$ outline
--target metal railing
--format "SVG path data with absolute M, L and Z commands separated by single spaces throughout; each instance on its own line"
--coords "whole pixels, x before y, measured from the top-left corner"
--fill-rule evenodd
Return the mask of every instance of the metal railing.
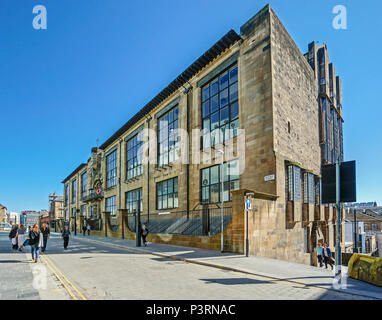
M 149 216 L 145 214 L 141 214 L 141 224 L 145 224 L 151 233 L 158 234 L 175 234 L 201 236 L 212 236 L 221 232 L 221 209 L 217 208 L 212 209 L 198 210 L 190 211 L 187 215 L 187 211 L 167 213 L 151 214 Z M 232 220 L 232 208 L 224 208 L 223 219 L 223 227 L 225 230 Z M 136 218 L 135 214 L 128 214 L 127 218 L 128 222 L 128 229 L 133 232 L 136 232 Z

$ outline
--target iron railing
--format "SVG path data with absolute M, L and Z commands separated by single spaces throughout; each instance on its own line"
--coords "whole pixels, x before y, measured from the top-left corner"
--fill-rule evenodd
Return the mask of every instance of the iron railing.
M 170 213 L 150 214 L 149 216 L 145 214 L 141 214 L 141 224 L 144 224 L 149 229 L 150 233 L 159 234 L 175 234 L 201 236 L 212 236 L 221 232 L 221 209 L 217 208 L 212 209 L 198 210 L 190 211 L 187 215 L 187 211 L 175 212 Z M 223 230 L 229 225 L 232 219 L 232 208 L 224 208 L 223 215 Z M 136 214 L 128 214 L 127 218 L 128 222 L 128 229 L 133 232 L 136 232 Z

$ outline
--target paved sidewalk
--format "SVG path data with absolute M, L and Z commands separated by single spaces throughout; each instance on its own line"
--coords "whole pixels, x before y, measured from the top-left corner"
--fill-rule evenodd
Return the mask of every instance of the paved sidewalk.
M 215 251 L 186 247 L 149 243 L 147 247 L 136 247 L 135 240 L 126 240 L 107 237 L 95 236 L 83 236 L 79 234 L 75 238 L 81 240 L 93 241 L 115 246 L 122 247 L 130 251 L 141 253 L 146 253 L 158 256 L 180 260 L 190 263 L 195 263 L 217 268 L 263 276 L 282 281 L 303 284 L 307 286 L 314 286 L 330 290 L 339 291 L 343 293 L 350 294 L 379 299 L 382 299 L 382 288 L 360 281 L 355 280 L 347 277 L 347 268 L 343 266 L 343 275 L 346 279 L 346 288 L 340 288 L 336 289 L 333 285 L 334 275 L 332 271 L 321 268 L 278 260 L 254 256 L 246 257 L 245 256 L 231 253 L 222 253 Z

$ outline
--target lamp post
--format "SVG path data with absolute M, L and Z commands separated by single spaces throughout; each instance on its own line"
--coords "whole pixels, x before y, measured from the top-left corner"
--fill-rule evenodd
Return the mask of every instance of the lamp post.
M 81 212 L 80 211 L 79 209 L 76 209 L 75 214 L 75 218 L 74 225 L 75 233 L 74 231 L 76 237 L 77 233 L 77 213 Z
M 249 255 L 249 234 L 248 236 L 249 230 L 249 217 L 248 219 L 249 210 L 251 210 L 252 209 L 249 196 L 253 196 L 254 198 L 254 193 L 246 193 L 245 195 L 246 199 L 245 203 L 246 219 L 246 257 L 250 256 Z

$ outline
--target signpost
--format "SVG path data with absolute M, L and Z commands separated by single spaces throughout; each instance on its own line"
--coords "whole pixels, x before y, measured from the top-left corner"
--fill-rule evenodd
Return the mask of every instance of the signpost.
M 341 202 L 356 202 L 356 161 L 344 162 L 341 163 L 337 158 L 336 164 L 326 165 L 322 167 L 322 204 L 336 204 L 336 237 L 335 252 L 336 274 L 337 276 L 341 274 Z
M 254 196 L 254 193 L 246 193 L 245 196 L 245 203 L 246 221 L 246 257 L 250 256 L 249 255 L 249 237 L 248 233 L 249 231 L 249 227 L 248 222 L 249 224 L 248 214 L 249 210 L 252 210 L 252 206 L 250 196 Z

